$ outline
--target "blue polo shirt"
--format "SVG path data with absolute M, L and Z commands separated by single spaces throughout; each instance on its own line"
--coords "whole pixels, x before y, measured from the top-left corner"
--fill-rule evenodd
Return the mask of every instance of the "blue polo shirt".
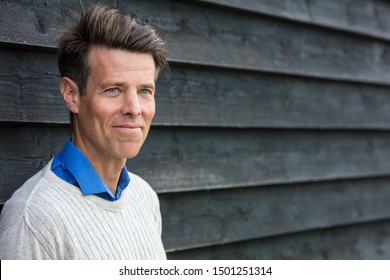
M 95 195 L 109 201 L 115 201 L 119 199 L 122 191 L 128 186 L 130 179 L 127 169 L 124 167 L 121 172 L 116 193 L 114 195 L 111 191 L 99 176 L 89 161 L 84 155 L 69 139 L 65 144 L 59 154 L 55 156 L 52 163 L 51 170 L 59 177 L 69 183 L 80 188 L 84 196 L 85 195 Z

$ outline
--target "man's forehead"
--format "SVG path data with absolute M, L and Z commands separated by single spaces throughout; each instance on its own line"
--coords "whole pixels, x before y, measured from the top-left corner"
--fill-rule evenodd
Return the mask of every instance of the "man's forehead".
M 120 67 L 123 69 L 138 71 L 139 70 L 152 71 L 156 71 L 155 63 L 152 55 L 148 53 L 143 53 L 114 48 L 110 48 L 102 46 L 93 45 L 88 54 L 88 63 L 90 67 L 102 67 L 111 68 Z

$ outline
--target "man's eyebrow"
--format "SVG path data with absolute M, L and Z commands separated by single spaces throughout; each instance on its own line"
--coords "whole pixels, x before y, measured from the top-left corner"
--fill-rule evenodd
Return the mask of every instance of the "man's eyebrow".
M 123 87 L 127 87 L 128 85 L 124 82 L 112 80 L 110 81 L 103 82 L 101 86 L 102 88 L 114 86 Z M 138 85 L 137 86 L 137 87 L 146 88 L 150 88 L 154 89 L 155 88 L 155 84 L 154 82 L 152 83 L 142 83 Z
M 144 83 L 140 85 L 140 87 L 145 88 L 150 88 L 154 89 L 155 87 L 155 83 Z
M 107 81 L 101 84 L 101 86 L 102 88 L 114 86 L 123 87 L 127 86 L 126 85 L 126 83 L 113 80 L 109 81 Z

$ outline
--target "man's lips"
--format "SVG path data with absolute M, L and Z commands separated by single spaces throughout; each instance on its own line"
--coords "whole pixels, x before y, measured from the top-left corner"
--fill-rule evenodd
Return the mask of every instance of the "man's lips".
M 111 126 L 116 130 L 125 133 L 133 133 L 141 131 L 142 127 L 141 125 L 135 124 L 117 124 L 119 125 L 115 125 Z
M 142 126 L 137 124 L 119 124 L 117 125 L 113 125 L 113 127 L 118 128 L 126 128 L 133 129 L 142 128 Z

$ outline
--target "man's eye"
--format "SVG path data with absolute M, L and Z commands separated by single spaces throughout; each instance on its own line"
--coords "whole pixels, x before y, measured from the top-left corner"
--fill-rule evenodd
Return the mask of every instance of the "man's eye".
M 117 88 L 110 88 L 106 90 L 106 93 L 114 95 L 120 93 L 120 90 Z
M 144 95 L 152 94 L 152 91 L 147 89 L 144 89 L 140 90 L 140 92 L 143 96 Z

